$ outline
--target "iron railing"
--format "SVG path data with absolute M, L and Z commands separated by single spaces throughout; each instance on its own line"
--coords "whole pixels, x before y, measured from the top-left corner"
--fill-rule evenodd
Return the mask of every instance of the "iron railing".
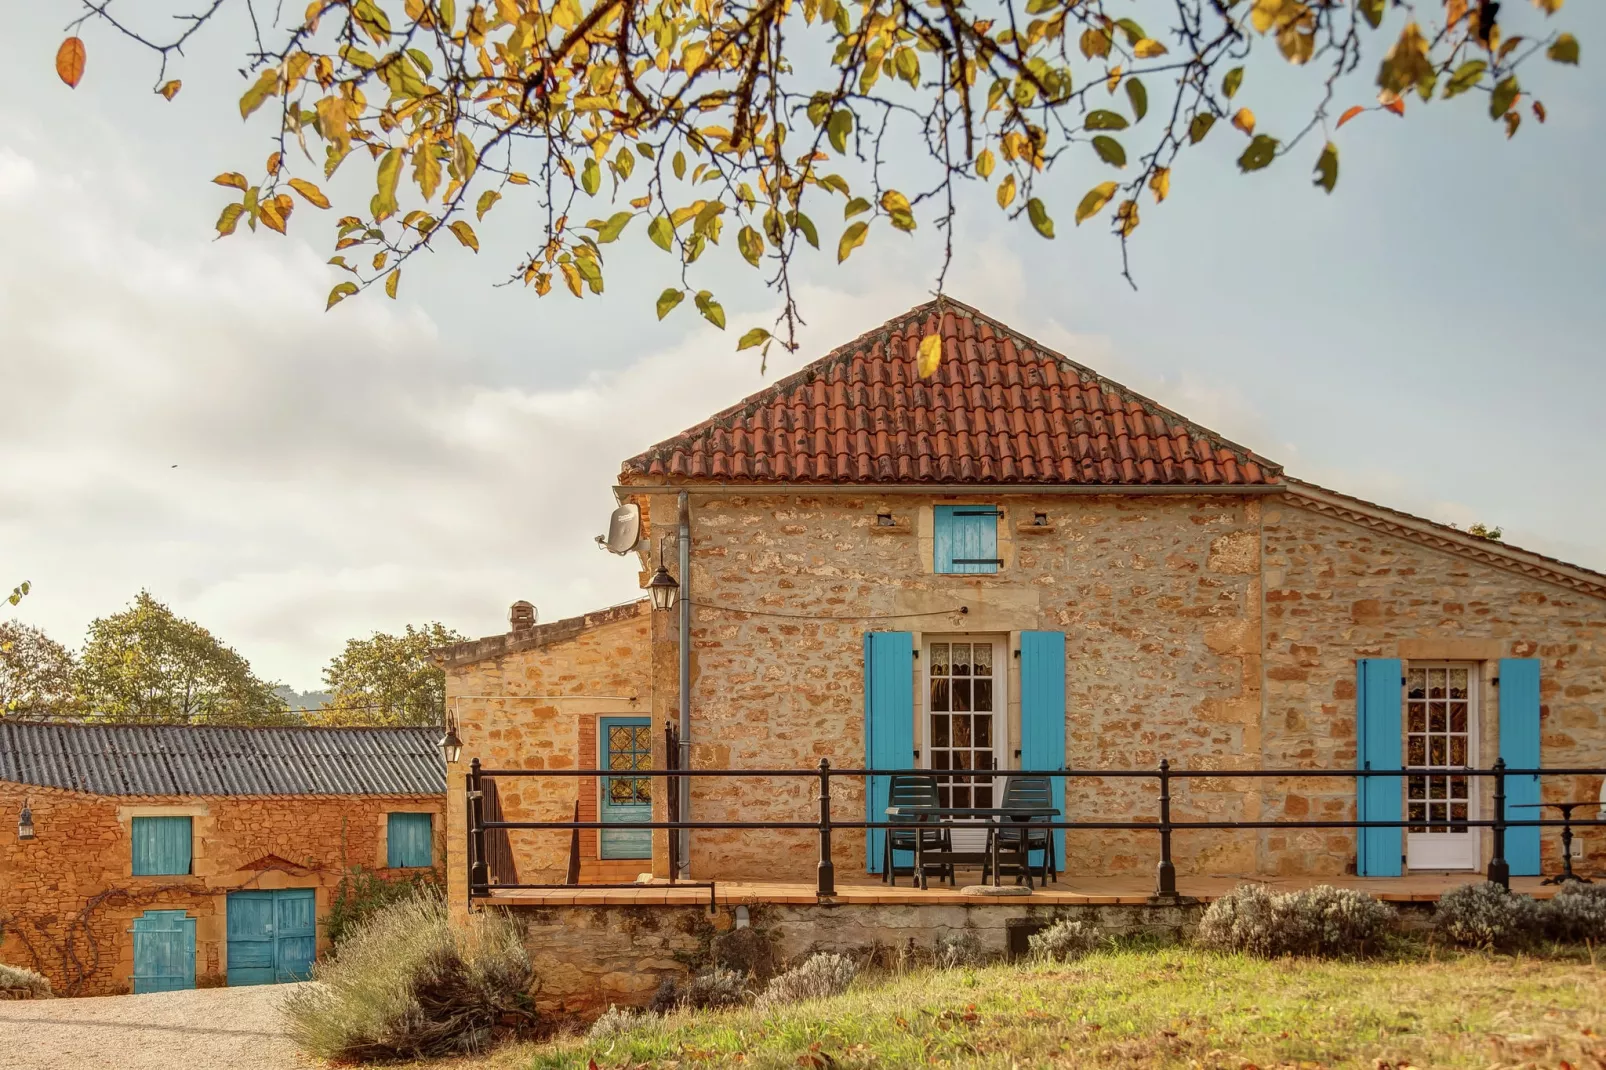
M 1154 769 L 958 770 L 835 768 L 823 757 L 814 769 L 677 769 L 678 746 L 667 746 L 671 769 L 504 769 L 483 767 L 478 759 L 472 759 L 466 785 L 469 822 L 469 897 L 487 898 L 493 890 L 564 888 L 574 884 L 491 883 L 484 841 L 488 830 L 572 831 L 585 830 L 814 830 L 819 842 L 816 890 L 821 897 L 836 894 L 831 835 L 838 830 L 909 829 L 907 822 L 836 819 L 831 814 L 832 779 L 908 775 L 954 778 L 1025 776 L 1069 779 L 1149 779 L 1157 785 L 1158 821 L 1032 821 L 1033 830 L 1144 831 L 1158 834 L 1155 898 L 1178 898 L 1172 847 L 1175 833 L 1202 830 L 1417 828 L 1465 830 L 1491 828 L 1492 851 L 1486 878 L 1509 888 L 1510 870 L 1505 854 L 1507 830 L 1517 827 L 1562 828 L 1606 826 L 1603 818 L 1514 819 L 1507 816 L 1506 781 L 1511 777 L 1606 776 L 1606 768 L 1517 769 L 1498 759 L 1491 768 L 1329 769 L 1178 769 L 1163 758 Z M 1286 779 L 1396 777 L 1447 776 L 1493 779 L 1493 817 L 1477 819 L 1325 820 L 1181 821 L 1172 818 L 1172 781 L 1195 779 Z M 622 774 L 632 779 L 656 779 L 665 782 L 666 821 L 486 821 L 482 805 L 484 780 L 508 778 L 617 778 Z M 707 821 L 679 819 L 677 792 L 681 778 L 793 778 L 810 777 L 818 781 L 818 817 L 808 820 Z M 678 836 L 669 836 L 669 881 L 676 883 L 679 869 Z M 709 887 L 712 898 L 712 882 L 677 882 L 680 887 Z M 638 887 L 634 884 L 588 884 L 583 887 Z M 673 726 L 667 727 L 666 740 L 673 744 Z

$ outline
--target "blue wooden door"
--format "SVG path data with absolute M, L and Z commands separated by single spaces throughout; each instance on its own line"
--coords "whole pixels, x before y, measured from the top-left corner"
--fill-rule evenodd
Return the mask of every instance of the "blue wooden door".
M 651 719 L 636 717 L 603 717 L 599 723 L 601 768 L 609 770 L 651 769 Z M 651 821 L 651 779 L 631 776 L 609 776 L 602 778 L 600 786 L 599 818 L 602 823 Z M 600 857 L 604 859 L 643 859 L 651 857 L 651 829 L 603 829 L 599 836 Z
M 229 986 L 267 984 L 307 979 L 316 950 L 315 893 L 309 888 L 270 891 L 255 890 L 229 893 L 227 903 L 228 963 L 227 978 Z
M 133 924 L 134 958 L 133 989 L 135 993 L 145 993 L 191 989 L 195 987 L 195 960 L 196 954 L 195 919 L 188 917 L 184 910 L 150 910 L 135 918 Z

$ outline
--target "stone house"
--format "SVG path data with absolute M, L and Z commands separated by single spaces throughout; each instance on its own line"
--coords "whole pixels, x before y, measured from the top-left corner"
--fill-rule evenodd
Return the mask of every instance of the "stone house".
M 416 873 L 442 863 L 444 767 L 435 728 L 249 728 L 0 721 L 0 961 L 37 968 L 61 994 L 90 995 L 204 986 L 270 983 L 304 977 L 312 959 L 328 945 L 324 920 L 343 875 L 358 866 L 388 877 Z
M 615 497 L 640 509 L 642 583 L 663 558 L 687 607 L 689 762 L 707 768 L 840 767 L 1151 769 L 1159 762 L 1221 774 L 1174 785 L 1176 820 L 1480 820 L 1492 811 L 1490 780 L 1458 775 L 1463 766 L 1606 767 L 1606 576 L 1321 487 L 953 300 L 939 299 L 910 310 L 692 428 L 623 462 Z M 463 774 L 473 756 L 489 767 L 549 770 L 659 766 L 666 725 L 680 718 L 679 616 L 639 602 L 444 649 L 448 700 L 466 745 L 448 795 L 453 898 L 465 895 Z M 1490 854 L 1488 829 L 1421 826 L 1406 830 L 1256 828 L 1181 832 L 1175 839 L 1178 871 L 1217 875 L 1372 876 L 1480 870 Z M 809 830 L 692 832 L 688 872 L 695 879 L 811 881 L 818 841 Z M 645 779 L 507 779 L 499 799 L 507 819 L 546 821 L 666 812 Z M 815 786 L 807 780 L 693 779 L 688 813 L 694 820 L 812 820 Z M 1075 876 L 1153 872 L 1156 839 L 1148 831 L 1072 830 L 1063 837 L 1064 871 Z M 1154 782 L 1078 776 L 1061 788 L 1067 817 L 1082 821 L 1154 820 Z M 600 830 L 582 839 L 581 880 L 627 880 L 639 869 L 665 874 L 667 839 Z M 510 845 L 524 881 L 562 881 L 571 844 L 567 832 L 523 831 Z M 1600 777 L 1512 778 L 1509 803 L 1596 796 Z M 1421 767 L 1423 772 L 1358 790 L 1355 777 L 1235 778 L 1240 769 L 1345 769 Z M 1507 854 L 1517 875 L 1558 864 L 1554 835 L 1512 829 Z M 835 838 L 838 881 L 879 868 L 876 832 Z M 883 802 L 844 778 L 832 788 L 837 816 L 876 815 Z M 956 805 L 989 805 L 998 786 L 991 774 L 957 782 L 944 794 Z M 943 359 L 930 379 L 917 374 L 919 344 L 937 334 Z M 1606 863 L 1606 837 L 1591 828 L 1581 838 L 1585 867 Z

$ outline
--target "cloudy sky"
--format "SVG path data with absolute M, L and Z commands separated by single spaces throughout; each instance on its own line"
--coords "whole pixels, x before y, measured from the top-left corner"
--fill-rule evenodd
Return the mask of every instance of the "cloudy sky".
M 773 299 L 741 261 L 714 264 L 703 282 L 722 296 L 733 330 L 721 335 L 684 310 L 659 325 L 651 300 L 672 278 L 669 260 L 641 240 L 616 245 L 607 296 L 579 301 L 495 286 L 528 241 L 528 218 L 510 211 L 476 257 L 454 249 L 406 273 L 399 302 L 363 297 L 326 314 L 328 230 L 303 207 L 286 239 L 266 232 L 213 242 L 211 225 L 225 197 L 208 179 L 221 170 L 259 171 L 267 132 L 239 121 L 233 55 L 195 50 L 174 103 L 152 96 L 149 58 L 91 27 L 87 78 L 75 92 L 56 82 L 50 64 L 73 4 L 42 0 L 12 7 L 0 53 L 0 97 L 29 104 L 0 110 L 0 580 L 36 585 L 16 614 L 75 646 L 92 617 L 119 609 L 143 587 L 237 646 L 263 675 L 308 690 L 345 638 L 435 618 L 473 636 L 503 631 L 508 603 L 526 597 L 550 620 L 634 596 L 634 563 L 598 551 L 619 462 L 929 296 L 938 251 L 932 234 L 881 237 L 839 269 L 825 256 L 805 264 L 803 351 L 760 368 L 752 354 L 734 354 L 734 335 L 773 316 Z M 1598 401 L 1606 392 L 1606 202 L 1606 68 L 1591 60 L 1606 40 L 1606 6 L 1577 0 L 1560 17 L 1584 42 L 1583 68 L 1538 67 L 1530 77 L 1551 113 L 1508 144 L 1476 103 L 1411 108 L 1406 120 L 1370 114 L 1342 131 L 1343 175 L 1332 198 L 1311 189 L 1303 159 L 1245 178 L 1232 172 L 1238 145 L 1219 135 L 1186 158 L 1164 209 L 1146 208 L 1130 290 L 1110 239 L 1068 221 L 1088 174 L 1068 173 L 1057 189 L 1060 239 L 1046 243 L 978 199 L 966 206 L 949 293 L 1284 464 L 1291 474 L 1444 521 L 1498 523 L 1513 543 L 1606 570 L 1606 443 Z M 1244 89 L 1265 127 L 1309 107 L 1298 80 L 1270 69 Z M 215 36 L 226 49 L 239 43 L 227 24 Z

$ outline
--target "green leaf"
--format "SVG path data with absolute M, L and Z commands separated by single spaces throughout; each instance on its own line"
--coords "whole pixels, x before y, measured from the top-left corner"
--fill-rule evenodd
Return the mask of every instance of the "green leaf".
M 695 298 L 695 303 L 703 317 L 720 329 L 725 329 L 726 323 L 725 316 L 722 308 L 709 291 L 700 291 Z
M 1126 165 L 1127 157 L 1124 149 L 1120 143 L 1113 138 L 1106 135 L 1100 135 L 1093 139 L 1092 144 L 1099 157 L 1105 162 L 1121 169 Z
M 1507 77 L 1498 83 L 1491 94 L 1489 113 L 1491 118 L 1497 120 L 1502 118 L 1515 102 L 1520 90 L 1515 74 Z
M 661 320 L 682 302 L 685 295 L 683 291 L 669 287 L 663 291 L 657 300 L 656 305 L 657 317 Z
M 1118 188 L 1118 184 L 1112 180 L 1100 184 L 1087 192 L 1079 204 L 1075 214 L 1075 221 L 1078 226 L 1086 219 L 1096 214 L 1107 204 Z
M 600 170 L 594 158 L 589 157 L 585 160 L 582 170 L 581 182 L 583 190 L 589 195 L 595 195 L 600 187 Z
M 1339 170 L 1338 147 L 1329 141 L 1325 146 L 1316 164 L 1314 184 L 1318 185 L 1330 194 L 1337 182 Z
M 1375 29 L 1379 26 L 1384 16 L 1386 0 L 1359 0 L 1359 8 L 1362 14 L 1371 27 Z
M 771 336 L 769 331 L 763 328 L 756 327 L 749 330 L 742 335 L 738 343 L 737 350 L 740 351 L 757 346 L 768 340 Z
M 844 219 L 852 218 L 853 216 L 870 210 L 871 206 L 867 200 L 861 197 L 856 197 L 848 202 L 844 209 Z
M 1245 172 L 1259 171 L 1269 165 L 1275 157 L 1280 142 L 1275 138 L 1262 134 L 1255 136 L 1237 162 L 1241 170 Z
M 739 250 L 745 259 L 755 267 L 759 266 L 760 261 L 764 251 L 764 240 L 757 230 L 750 226 L 743 226 L 738 234 L 738 244 Z
M 1098 109 L 1087 115 L 1084 125 L 1087 130 L 1120 130 L 1125 129 L 1130 125 L 1125 117 L 1113 111 Z
M 649 223 L 648 230 L 649 236 L 654 243 L 666 251 L 672 251 L 674 229 L 668 218 L 663 216 L 657 216 Z
M 864 242 L 869 225 L 864 221 L 858 221 L 847 227 L 839 241 L 838 252 L 839 263 L 845 261 L 853 250 Z
M 817 230 L 809 217 L 800 212 L 789 213 L 789 222 L 794 229 L 800 232 L 812 247 L 818 249 L 819 245 Z
M 225 206 L 221 213 L 216 225 L 216 229 L 220 237 L 233 234 L 240 219 L 245 213 L 245 206 L 241 203 L 232 203 Z
M 354 283 L 348 281 L 337 284 L 330 292 L 326 306 L 326 311 L 345 298 L 358 293 L 358 286 Z
M 1041 201 L 1035 197 L 1027 202 L 1027 210 L 1030 221 L 1039 234 L 1048 239 L 1054 239 L 1054 229 L 1053 222 Z
M 264 103 L 276 91 L 278 80 L 278 67 L 269 67 L 261 72 L 257 80 L 240 99 L 239 106 L 242 119 L 247 118 Z
M 381 159 L 377 171 L 378 198 L 375 216 L 381 220 L 395 213 L 397 209 L 396 194 L 402 163 L 402 154 L 400 149 L 390 148 Z
M 1139 23 L 1130 18 L 1117 19 L 1116 25 L 1127 35 L 1129 44 L 1134 45 L 1148 37 Z
M 482 221 L 485 215 L 501 197 L 500 192 L 493 190 L 485 190 L 480 196 L 476 207 L 477 219 Z
M 1241 86 L 1244 71 L 1243 67 L 1236 67 L 1229 71 L 1223 79 L 1223 93 L 1229 99 L 1233 98 Z
M 1477 84 L 1487 69 L 1486 61 L 1474 59 L 1461 64 L 1452 74 L 1444 90 L 1444 98 L 1448 99 L 1467 91 Z
M 686 171 L 686 162 L 684 152 L 677 150 L 672 160 L 672 170 L 678 180 L 683 179 Z
M 1557 38 L 1547 49 L 1547 57 L 1555 62 L 1572 65 L 1578 65 L 1580 61 L 1580 46 L 1578 40 L 1571 33 L 1562 33 Z
M 1126 92 L 1134 114 L 1134 122 L 1141 121 L 1147 113 L 1148 105 L 1146 88 L 1141 81 L 1135 78 L 1128 78 L 1125 83 Z
M 1210 113 L 1206 112 L 1196 115 L 1189 125 L 1189 134 L 1190 142 L 1194 144 L 1200 143 L 1210 131 L 1216 121 L 1216 117 Z
M 597 231 L 596 240 L 599 244 L 606 244 L 617 240 L 623 230 L 634 217 L 632 212 L 622 211 L 612 215 L 606 222 L 593 220 L 588 223 L 588 227 Z
M 848 109 L 838 109 L 830 118 L 827 124 L 827 132 L 831 145 L 840 153 L 847 153 L 847 138 L 853 127 L 853 115 Z

